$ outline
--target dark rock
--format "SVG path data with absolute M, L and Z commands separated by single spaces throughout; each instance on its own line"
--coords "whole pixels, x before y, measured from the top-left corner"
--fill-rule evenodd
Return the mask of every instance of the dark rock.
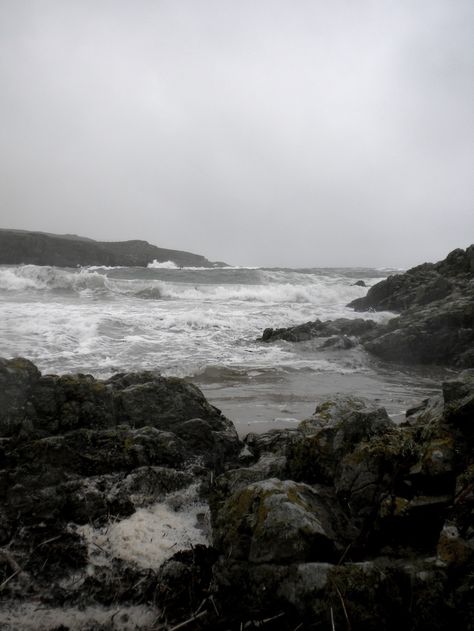
M 401 312 L 401 316 L 392 320 L 385 326 L 379 326 L 362 339 L 366 350 L 386 360 L 410 363 L 430 363 L 452 365 L 463 367 L 474 367 L 474 271 L 473 266 L 474 246 L 470 246 L 466 251 L 458 249 L 450 253 L 446 259 L 435 264 L 424 264 L 409 270 L 403 274 L 391 276 L 370 288 L 366 297 L 354 300 L 348 305 L 357 311 L 384 310 Z
M 333 321 L 323 322 L 319 320 L 287 328 L 277 329 L 266 328 L 262 336 L 258 341 L 267 342 L 278 340 L 284 340 L 292 342 L 300 342 L 309 340 L 315 338 L 330 338 L 334 337 L 345 338 L 349 336 L 353 336 L 357 337 L 367 333 L 376 327 L 376 323 L 371 320 L 339 318 Z
M 354 300 L 350 305 L 357 311 L 378 310 L 403 311 L 414 305 L 423 305 L 431 303 L 446 297 L 456 291 L 468 289 L 474 272 L 471 264 L 474 250 L 474 246 L 470 246 L 466 251 L 459 249 L 452 251 L 443 261 L 433 264 L 426 263 L 410 269 L 405 273 L 391 276 L 371 287 L 368 292 L 366 297 Z
M 385 360 L 412 364 L 416 363 L 450 365 L 462 368 L 474 368 L 474 244 L 465 251 L 458 249 L 448 255 L 446 259 L 435 264 L 425 263 L 409 270 L 405 273 L 391 276 L 371 287 L 365 297 L 354 300 L 347 306 L 359 311 L 385 310 L 399 312 L 401 316 L 393 318 L 385 325 L 377 324 L 371 320 L 351 320 L 343 318 L 326 322 L 318 320 L 286 328 L 273 329 L 268 327 L 257 341 L 268 342 L 283 340 L 290 342 L 302 342 L 318 338 L 326 338 L 319 348 L 323 350 L 329 348 L 346 350 L 360 342 L 366 350 Z
M 407 363 L 427 363 L 453 365 L 468 368 L 474 356 L 470 351 L 474 344 L 474 299 L 467 297 L 459 297 L 455 302 L 451 298 L 436 302 L 436 308 L 432 305 L 418 309 L 411 309 L 391 321 L 385 326 L 381 326 L 364 339 L 364 347 L 370 352 L 385 360 Z
M 364 287 L 368 286 L 366 284 L 363 280 L 359 280 L 355 282 L 352 286 L 357 286 Z
M 30 412 L 27 408 L 30 395 L 32 390 L 37 383 L 40 377 L 40 373 L 36 367 L 32 363 L 25 359 L 19 358 L 8 360 L 0 358 L 0 437 L 8 437 L 17 434 L 22 428 L 24 424 L 28 424 L 28 417 Z
M 340 336 L 336 335 L 329 338 L 322 344 L 321 348 L 323 349 L 330 348 L 336 350 L 346 350 L 352 348 L 356 346 L 356 342 L 352 339 L 345 335 Z
M 0 448 L 0 581 L 3 605 L 16 606 L 28 599 L 43 607 L 132 606 L 143 602 L 157 607 L 156 622 L 162 629 L 186 624 L 189 628 L 246 629 L 345 628 L 349 623 L 352 629 L 472 629 L 474 577 L 474 482 L 473 415 L 474 375 L 470 370 L 443 384 L 443 394 L 408 410 L 406 422 L 397 427 L 382 408 L 356 397 L 336 395 L 320 401 L 313 416 L 291 430 L 278 430 L 238 440 L 230 422 L 206 402 L 200 391 L 180 380 L 167 380 L 154 373 L 118 375 L 104 383 L 86 375 L 43 378 L 29 361 L 0 361 L 3 400 Z M 193 501 L 210 503 L 211 525 L 207 521 L 207 507 L 191 513 L 203 533 L 212 528 L 213 548 L 197 545 L 144 568 L 101 549 L 107 560 L 100 562 L 80 533 L 116 532 L 116 520 L 162 519 L 170 520 Z M 451 269 L 461 266 L 463 258 L 458 252 L 445 264 Z
M 289 446 L 287 452 L 287 473 L 292 479 L 310 482 L 331 483 L 345 453 L 351 453 L 360 442 L 377 436 L 386 434 L 394 425 L 385 410 L 363 399 L 346 395 L 335 395 L 320 402 L 313 416 L 300 424 L 298 429 L 304 437 Z
M 209 628 L 216 615 L 215 609 L 210 599 L 210 585 L 212 578 L 212 569 L 218 555 L 215 550 L 209 547 L 199 545 L 190 550 L 182 551 L 177 553 L 163 564 L 158 573 L 158 579 L 156 583 L 155 600 L 162 612 L 161 618 L 163 623 L 168 624 L 186 620 L 192 617 L 192 612 L 197 611 L 201 606 L 201 611 L 207 612 L 205 617 L 199 618 L 200 624 L 207 624 Z M 205 609 L 203 605 L 207 600 L 208 605 Z

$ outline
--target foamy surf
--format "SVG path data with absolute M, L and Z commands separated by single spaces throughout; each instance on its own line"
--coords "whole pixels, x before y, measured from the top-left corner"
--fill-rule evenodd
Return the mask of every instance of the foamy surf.
M 197 379 L 216 405 L 234 420 L 250 418 L 253 400 L 261 413 L 270 421 L 281 417 L 281 411 L 265 405 L 256 389 L 260 388 L 267 401 L 290 383 L 295 387 L 293 375 L 303 375 L 309 395 L 331 379 L 345 389 L 350 388 L 357 375 L 371 375 L 380 382 L 378 366 L 359 348 L 346 351 L 321 350 L 319 342 L 258 344 L 256 340 L 266 328 L 286 327 L 311 321 L 363 317 L 385 323 L 393 314 L 381 312 L 360 314 L 345 306 L 354 299 L 365 295 L 367 289 L 353 284 L 359 279 L 371 286 L 385 274 L 375 269 L 342 269 L 224 268 L 188 269 L 160 263 L 150 268 L 73 268 L 40 267 L 32 265 L 0 266 L 0 354 L 7 357 L 24 356 L 34 361 L 44 373 L 82 372 L 105 378 L 116 372 L 134 370 L 157 370 L 163 375 Z M 309 411 L 305 397 L 300 393 L 301 400 Z M 302 412 L 298 407 L 293 416 Z
M 83 608 L 75 607 L 47 607 L 37 602 L 27 602 L 17 606 L 10 605 L 0 610 L 0 628 L 4 631 L 50 631 L 54 629 L 67 629 L 71 631 L 81 631 L 95 628 L 104 627 L 111 631 L 135 631 L 147 629 L 152 629 L 157 618 L 157 610 L 144 605 L 138 606 L 104 607 L 99 606 L 91 606 Z
M 179 269 L 179 266 L 174 263 L 175 262 L 169 260 L 164 262 L 159 262 L 155 259 L 150 263 L 146 266 L 150 269 Z

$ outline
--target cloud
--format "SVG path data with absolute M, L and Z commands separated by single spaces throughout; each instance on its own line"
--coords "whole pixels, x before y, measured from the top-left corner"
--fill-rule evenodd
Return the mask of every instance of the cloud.
M 405 265 L 444 256 L 451 248 L 468 245 L 474 234 L 470 172 L 472 146 L 472 4 L 464 1 L 318 1 L 172 1 L 100 2 L 3 0 L 0 4 L 0 36 L 2 41 L 0 122 L 2 135 L 0 204 L 3 226 L 82 234 L 109 239 L 144 238 L 159 245 L 195 251 L 212 258 L 243 264 L 290 265 Z

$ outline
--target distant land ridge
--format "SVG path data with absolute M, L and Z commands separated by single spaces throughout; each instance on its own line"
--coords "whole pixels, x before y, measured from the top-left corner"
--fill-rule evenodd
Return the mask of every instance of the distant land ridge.
M 0 264 L 18 264 L 51 265 L 62 267 L 70 267 L 96 265 L 111 266 L 135 266 L 144 267 L 155 260 L 159 262 L 171 261 L 179 266 L 210 267 L 219 267 L 227 265 L 221 262 L 212 262 L 203 256 L 183 251 L 161 248 L 142 240 L 117 241 L 113 242 L 99 241 L 75 235 L 59 235 L 43 232 L 8 229 L 0 229 Z

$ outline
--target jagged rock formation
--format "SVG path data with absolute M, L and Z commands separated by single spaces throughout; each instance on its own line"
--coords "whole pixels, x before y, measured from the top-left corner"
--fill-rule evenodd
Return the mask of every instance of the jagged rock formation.
M 159 248 L 145 241 L 137 240 L 118 242 L 101 242 L 73 235 L 56 235 L 39 232 L 0 229 L 0 264 L 20 264 L 51 265 L 63 267 L 70 267 L 94 265 L 115 266 L 146 266 L 155 260 L 159 262 L 171 261 L 180 266 L 211 267 L 215 265 L 203 256 L 181 251 Z M 215 264 L 221 266 L 226 264 Z
M 151 372 L 119 374 L 106 381 L 99 381 L 88 375 L 41 375 L 32 362 L 19 358 L 0 361 L 0 597 L 0 627 L 18 629 L 26 623 L 13 617 L 12 627 L 7 627 L 9 609 L 19 607 L 24 602 L 54 609 L 83 608 L 99 604 L 107 608 L 119 603 L 129 608 L 153 599 L 159 560 L 188 545 L 187 536 L 203 542 L 208 539 L 204 505 L 201 525 L 193 523 L 187 513 L 196 503 L 202 504 L 201 495 L 212 477 L 234 460 L 242 447 L 232 423 L 206 401 L 198 388 L 179 379 L 167 379 Z M 127 562 L 126 550 L 135 537 L 143 537 L 144 552 L 135 549 L 135 555 L 146 557 L 143 563 Z M 173 521 L 187 525 L 184 534 L 172 528 Z M 156 550 L 149 547 L 152 536 L 156 541 Z M 94 552 L 106 557 L 95 562 Z M 153 510 L 162 515 L 157 524 Z M 136 518 L 141 510 L 141 521 Z
M 400 312 L 399 316 L 392 319 L 385 325 L 376 325 L 373 321 L 357 319 L 353 321 L 341 319 L 323 323 L 318 320 L 284 329 L 266 329 L 259 341 L 268 342 L 281 339 L 296 342 L 317 338 L 325 338 L 320 347 L 347 349 L 360 342 L 370 352 L 386 360 L 404 363 L 427 363 L 457 366 L 461 368 L 474 367 L 474 244 L 465 250 L 458 249 L 452 252 L 442 261 L 435 264 L 426 263 L 411 269 L 405 273 L 392 276 L 370 288 L 366 297 L 354 300 L 348 306 L 358 311 L 383 310 Z
M 454 250 L 442 261 L 435 263 L 425 263 L 410 269 L 406 273 L 393 275 L 371 287 L 365 297 L 354 300 L 349 305 L 357 311 L 382 310 L 401 312 L 405 311 L 411 307 L 421 307 L 447 298 L 450 294 L 454 298 L 472 294 L 474 274 L 474 244 L 465 250 L 459 249 Z
M 258 619 L 281 615 L 274 628 L 293 628 L 289 622 L 299 621 L 303 628 L 329 628 L 332 618 L 335 628 L 368 629 L 442 629 L 447 628 L 472 629 L 474 536 L 472 517 L 473 508 L 474 434 L 470 423 L 474 409 L 474 377 L 472 373 L 443 385 L 443 397 L 425 403 L 410 413 L 402 427 L 395 426 L 383 409 L 356 398 L 336 396 L 321 402 L 312 418 L 302 422 L 296 430 L 278 430 L 262 435 L 250 435 L 244 440 L 254 459 L 245 468 L 230 470 L 217 479 L 212 500 L 214 543 L 220 554 L 214 568 L 214 589 L 230 611 L 239 608 L 240 615 Z
M 240 443 L 232 425 L 191 384 L 150 373 L 121 374 L 102 382 L 86 375 L 44 376 L 27 359 L 0 360 L 0 623 L 8 630 L 23 628 L 17 615 L 32 601 L 35 605 L 35 629 L 135 629 L 134 617 L 146 606 L 148 618 L 137 626 L 141 629 L 242 629 L 349 628 L 356 630 L 440 629 L 472 630 L 474 617 L 474 428 L 474 373 L 470 371 L 443 385 L 442 394 L 407 412 L 406 422 L 397 427 L 382 408 L 360 398 L 338 395 L 321 400 L 314 414 L 296 428 L 249 435 Z M 123 553 L 118 544 L 132 546 L 140 530 L 132 536 L 124 526 L 141 524 L 146 516 L 155 529 L 140 540 L 135 558 Z M 75 625 L 42 624 L 41 612 L 65 611 L 75 606 Z M 78 611 L 87 612 L 92 605 L 111 611 L 107 621 L 79 624 Z M 179 528 L 197 533 L 200 527 L 208 536 L 183 546 Z M 210 507 L 210 524 L 206 520 L 207 503 Z

